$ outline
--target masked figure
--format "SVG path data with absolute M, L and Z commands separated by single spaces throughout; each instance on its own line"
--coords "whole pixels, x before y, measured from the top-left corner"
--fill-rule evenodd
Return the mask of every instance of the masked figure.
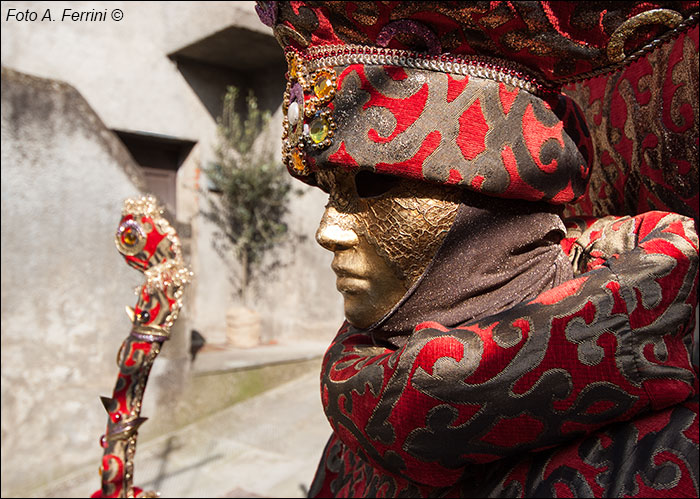
M 332 265 L 347 317 L 324 356 L 320 395 L 332 432 L 309 493 L 315 497 L 539 497 L 698 496 L 698 378 L 691 357 L 698 279 L 698 178 L 698 2 L 618 3 L 604 10 L 592 2 L 532 2 L 258 2 L 257 11 L 284 48 L 289 66 L 284 104 L 283 157 L 291 175 L 330 194 L 315 239 L 334 254 Z

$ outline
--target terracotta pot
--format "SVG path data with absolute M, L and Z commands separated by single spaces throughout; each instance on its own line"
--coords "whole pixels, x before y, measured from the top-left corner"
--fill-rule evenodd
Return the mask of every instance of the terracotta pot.
M 232 346 L 242 348 L 248 348 L 260 345 L 261 322 L 259 314 L 255 311 L 241 305 L 233 305 L 227 310 L 226 317 L 226 329 L 227 343 Z

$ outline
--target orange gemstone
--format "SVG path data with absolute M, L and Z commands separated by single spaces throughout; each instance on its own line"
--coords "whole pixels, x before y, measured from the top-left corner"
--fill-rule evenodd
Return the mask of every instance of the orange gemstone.
M 129 246 L 134 246 L 137 242 L 138 238 L 133 229 L 129 228 L 124 232 L 123 239 L 124 243 Z
M 301 172 L 305 169 L 304 161 L 301 153 L 298 149 L 294 149 L 292 152 L 292 159 L 294 171 Z
M 292 59 L 290 66 L 290 78 L 297 78 L 298 70 L 298 62 L 296 59 Z
M 331 94 L 334 89 L 333 82 L 330 73 L 326 72 L 322 72 L 315 80 L 314 85 L 314 92 L 319 99 L 325 99 L 331 96 Z

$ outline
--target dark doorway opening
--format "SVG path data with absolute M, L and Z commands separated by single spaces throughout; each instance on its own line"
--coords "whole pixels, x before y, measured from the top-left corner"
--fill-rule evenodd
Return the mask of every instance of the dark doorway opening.
M 145 176 L 149 192 L 155 195 L 172 215 L 177 216 L 177 171 L 187 157 L 195 144 L 195 142 L 161 135 L 128 131 L 115 130 L 115 132 L 127 148 L 135 161 L 141 168 Z

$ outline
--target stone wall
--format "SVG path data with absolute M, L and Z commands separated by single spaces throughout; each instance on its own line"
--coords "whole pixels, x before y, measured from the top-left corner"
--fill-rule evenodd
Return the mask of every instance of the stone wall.
M 13 494 L 72 471 L 74 465 L 100 461 L 101 449 L 97 442 L 107 420 L 97 395 L 109 395 L 116 376 L 115 354 L 131 326 L 123 307 L 135 303 L 134 287 L 142 281 L 142 274 L 128 267 L 114 246 L 114 234 L 119 222 L 123 199 L 139 195 L 143 179 L 122 143 L 108 130 L 76 90 L 64 83 L 37 78 L 2 68 L 2 155 L 1 159 L 2 225 L 1 261 L 2 299 L 2 495 Z M 186 343 L 166 345 L 172 358 L 186 356 Z M 154 386 L 152 396 L 160 396 L 160 388 Z
M 97 396 L 110 395 L 116 375 L 115 355 L 130 326 L 123 308 L 136 302 L 132 289 L 142 281 L 142 275 L 124 264 L 112 242 L 123 200 L 147 189 L 140 170 L 113 130 L 121 130 L 186 139 L 196 143 L 177 173 L 177 223 L 192 235 L 186 243 L 196 279 L 185 294 L 185 307 L 151 374 L 142 414 L 150 418 L 141 438 L 159 434 L 157 426 L 177 404 L 190 378 L 189 333 L 193 328 L 215 343 L 224 341 L 225 310 L 233 301 L 229 274 L 236 261 L 221 258 L 211 246 L 212 227 L 199 215 L 201 170 L 211 159 L 215 136 L 215 118 L 205 104 L 219 98 L 189 84 L 197 78 L 195 64 L 187 67 L 188 75 L 168 55 L 233 25 L 269 36 L 269 30 L 256 19 L 252 2 L 96 2 L 2 2 L 2 26 L 2 496 L 21 496 L 82 466 L 95 466 L 95 487 L 101 451 L 98 440 L 105 427 L 105 413 Z M 321 191 L 296 183 L 302 194 L 294 197 L 288 220 L 291 232 L 306 239 L 280 245 L 277 255 L 284 264 L 256 285 L 255 306 L 263 316 L 263 341 L 276 343 L 331 340 L 342 318 L 342 302 L 329 266 L 332 256 L 312 239 L 327 198 Z M 8 8 L 42 10 L 122 8 L 123 23 L 6 23 Z M 267 140 L 279 142 L 282 110 L 275 109 Z M 242 71 L 232 83 L 263 85 L 267 73 L 254 77 Z M 266 93 L 268 106 L 280 81 L 270 81 Z
M 190 228 L 190 262 L 198 278 L 188 293 L 186 333 L 195 328 L 211 343 L 225 343 L 225 316 L 227 308 L 236 302 L 236 290 L 230 278 L 237 270 L 236 260 L 219 256 L 211 245 L 214 228 L 199 215 L 204 203 L 198 189 L 203 182 L 201 170 L 212 161 L 216 137 L 214 103 L 220 102 L 226 81 L 245 88 L 255 88 L 265 105 L 275 113 L 268 137 L 278 152 L 281 133 L 281 95 L 284 58 L 269 29 L 258 20 L 252 2 L 2 2 L 2 64 L 25 73 L 66 82 L 76 88 L 109 129 L 160 135 L 197 143 L 179 168 L 177 176 L 177 220 Z M 281 342 L 308 339 L 328 342 L 342 320 L 342 301 L 334 286 L 335 277 L 329 267 L 333 255 L 316 245 L 313 237 L 327 197 L 320 191 L 295 182 L 303 194 L 293 200 L 289 219 L 290 233 L 306 236 L 306 240 L 281 247 L 276 256 L 286 264 L 261 282 L 253 304 L 263 317 L 263 341 Z M 65 9 L 96 11 L 120 9 L 124 15 L 120 21 L 74 22 L 57 20 Z M 54 22 L 6 21 L 9 8 L 41 14 L 50 8 Z M 235 39 L 225 33 L 232 28 L 238 31 Z

